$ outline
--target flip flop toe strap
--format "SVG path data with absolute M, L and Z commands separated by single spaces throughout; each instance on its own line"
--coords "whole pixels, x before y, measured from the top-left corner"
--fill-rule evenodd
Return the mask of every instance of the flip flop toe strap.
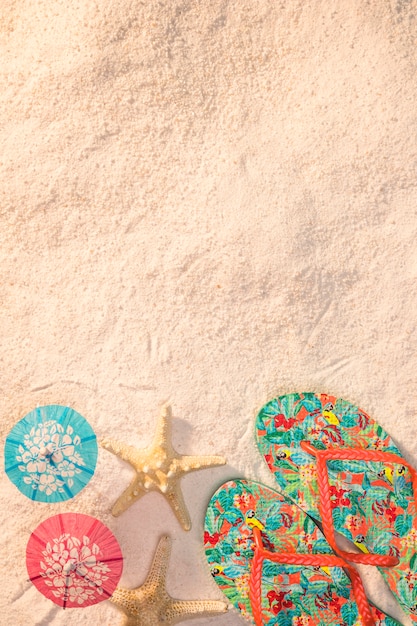
M 364 588 L 359 574 L 355 568 L 336 555 L 324 554 L 277 553 L 267 550 L 263 545 L 261 531 L 255 527 L 253 531 L 255 545 L 249 584 L 249 595 L 252 611 L 256 626 L 263 626 L 262 607 L 261 603 L 262 591 L 261 587 L 262 583 L 262 570 L 263 562 L 267 560 L 281 564 L 298 565 L 320 567 L 338 567 L 343 568 L 349 573 L 355 598 L 358 608 L 359 614 L 362 620 L 363 626 L 375 626 L 375 621 L 372 614 L 372 611 L 367 600 Z
M 306 440 L 300 443 L 302 449 L 316 458 L 317 462 L 317 475 L 319 491 L 319 510 L 323 527 L 323 531 L 329 544 L 339 556 L 352 562 L 384 567 L 392 567 L 398 565 L 399 560 L 396 556 L 373 554 L 375 553 L 360 554 L 340 549 L 336 542 L 332 513 L 332 506 L 330 494 L 330 485 L 327 464 L 328 460 L 352 460 L 391 463 L 399 464 L 407 468 L 410 472 L 412 479 L 414 498 L 417 493 L 417 471 L 401 457 L 394 454 L 375 450 L 351 448 L 330 448 L 322 450 L 316 448 Z

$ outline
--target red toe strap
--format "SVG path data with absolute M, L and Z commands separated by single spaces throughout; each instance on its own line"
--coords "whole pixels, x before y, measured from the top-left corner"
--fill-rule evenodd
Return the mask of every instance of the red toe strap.
M 342 557 L 352 562 L 385 567 L 392 567 L 398 565 L 399 561 L 397 557 L 386 555 L 370 554 L 359 554 L 342 550 L 337 546 L 333 521 L 329 479 L 327 467 L 327 460 L 351 460 L 370 461 L 400 464 L 408 468 L 412 477 L 414 495 L 417 494 L 417 473 L 414 468 L 401 457 L 394 454 L 375 450 L 350 448 L 330 448 L 322 450 L 315 448 L 310 442 L 302 441 L 300 445 L 303 450 L 317 458 L 317 473 L 319 492 L 319 510 L 325 536 L 333 550 Z
M 253 530 L 255 546 L 251 568 L 251 572 L 249 584 L 249 597 L 256 626 L 263 626 L 262 607 L 261 603 L 262 591 L 261 587 L 262 583 L 262 571 L 263 561 L 268 560 L 282 564 L 313 566 L 324 567 L 328 566 L 344 568 L 349 573 L 355 598 L 358 608 L 359 614 L 362 620 L 363 626 L 375 626 L 375 622 L 363 586 L 360 576 L 355 568 L 336 555 L 326 554 L 275 553 L 263 548 L 261 531 L 256 526 Z

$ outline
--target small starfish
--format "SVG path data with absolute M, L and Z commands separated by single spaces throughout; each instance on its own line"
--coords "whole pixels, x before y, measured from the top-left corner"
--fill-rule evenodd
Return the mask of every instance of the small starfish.
M 139 449 L 133 446 L 106 439 L 100 442 L 103 447 L 127 462 L 135 469 L 136 475 L 131 483 L 118 499 L 112 509 L 112 514 L 117 517 L 147 492 L 158 490 L 167 499 L 184 530 L 189 530 L 191 526 L 190 518 L 178 483 L 183 474 L 202 469 L 226 464 L 224 457 L 214 456 L 184 456 L 177 453 L 173 448 L 170 441 L 171 437 L 170 420 L 172 416 L 171 406 L 163 404 L 154 440 L 152 446 L 143 449 Z
M 117 587 L 113 594 L 109 599 L 113 603 L 126 614 L 124 626 L 155 626 L 175 624 L 183 620 L 202 617 L 207 617 L 227 611 L 227 604 L 221 601 L 182 601 L 171 598 L 166 590 L 166 576 L 171 548 L 171 542 L 169 537 L 165 536 L 159 542 L 151 569 L 143 585 L 132 590 L 124 589 Z

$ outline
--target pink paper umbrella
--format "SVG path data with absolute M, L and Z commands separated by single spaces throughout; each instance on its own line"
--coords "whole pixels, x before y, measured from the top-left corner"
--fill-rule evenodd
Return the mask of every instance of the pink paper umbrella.
M 109 529 L 98 520 L 88 515 L 76 513 L 63 513 L 51 517 L 42 522 L 30 536 L 26 551 L 26 563 L 30 579 L 41 593 L 63 608 L 83 608 L 100 602 L 109 598 L 114 591 L 121 576 L 123 567 L 123 559 L 120 547 L 115 537 Z

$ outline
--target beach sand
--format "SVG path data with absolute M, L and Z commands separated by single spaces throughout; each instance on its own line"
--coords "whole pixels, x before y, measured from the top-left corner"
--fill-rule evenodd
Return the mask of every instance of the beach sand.
M 228 465 L 188 475 L 181 484 L 192 519 L 192 531 L 184 533 L 162 496 L 150 493 L 116 519 L 109 510 L 132 476 L 129 466 L 101 448 L 94 478 L 77 497 L 57 506 L 31 502 L 16 490 L 3 472 L 0 480 L 1 624 L 19 626 L 116 625 L 123 619 L 109 601 L 84 610 L 60 610 L 26 581 L 25 550 L 30 533 L 44 518 L 62 511 L 77 511 L 98 517 L 116 534 L 126 559 L 121 584 L 130 588 L 143 582 L 160 535 L 169 534 L 174 540 L 167 587 L 172 595 L 184 599 L 223 599 L 205 563 L 202 540 L 204 514 L 211 494 L 225 479 L 242 476 L 275 485 L 254 444 L 254 419 L 261 406 L 279 393 L 310 390 L 331 393 L 357 403 L 391 433 L 408 460 L 417 466 L 416 347 L 417 203 L 416 0 L 250 2 L 246 0 L 100 1 L 4 0 L 1 5 L 0 185 L 1 199 L 1 441 L 19 419 L 39 404 L 63 404 L 73 407 L 89 421 L 99 438 L 110 437 L 145 446 L 150 443 L 162 402 L 173 405 L 173 444 L 180 453 L 225 455 Z M 365 567 L 364 577 L 372 599 L 408 624 L 375 570 Z M 220 617 L 188 621 L 190 625 L 238 626 L 246 622 L 236 611 Z

